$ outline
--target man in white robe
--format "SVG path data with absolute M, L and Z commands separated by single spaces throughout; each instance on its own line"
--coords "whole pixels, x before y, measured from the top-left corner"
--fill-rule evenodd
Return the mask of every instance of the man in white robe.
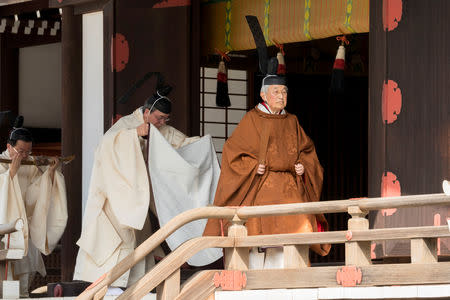
M 130 253 L 147 238 L 151 236 L 151 227 L 148 215 L 149 208 L 157 216 L 145 160 L 147 154 L 146 139 L 151 124 L 152 130 L 157 130 L 173 148 L 177 149 L 199 140 L 199 136 L 190 138 L 171 126 L 166 125 L 171 109 L 171 104 L 169 99 L 157 92 L 154 96 L 147 100 L 144 106 L 135 110 L 132 114 L 122 117 L 106 132 L 96 151 L 87 203 L 83 219 L 83 227 L 81 237 L 77 243 L 80 248 L 77 258 L 74 276 L 74 280 L 93 282 L 107 272 Z M 111 286 L 120 287 L 126 287 L 132 284 L 145 274 L 155 264 L 154 255 L 165 256 L 161 249 L 157 249 L 115 281 Z M 150 144 L 158 141 L 150 138 Z
M 0 156 L 0 158 L 12 160 L 10 164 L 0 162 L 0 224 L 10 223 L 20 217 L 24 222 L 24 226 L 21 232 L 12 233 L 9 238 L 5 237 L 2 241 L 4 245 L 14 249 L 23 249 L 25 254 L 24 258 L 9 264 L 8 280 L 20 280 L 20 297 L 28 297 L 28 289 L 35 272 L 39 272 L 43 276 L 47 275 L 41 253 L 47 255 L 52 252 L 64 231 L 67 220 L 67 204 L 64 177 L 58 169 L 59 163 L 58 158 L 52 158 L 51 166 L 21 165 L 23 160 L 37 160 L 30 155 L 32 147 L 32 140 L 31 133 L 23 128 L 13 129 L 8 140 L 7 149 Z

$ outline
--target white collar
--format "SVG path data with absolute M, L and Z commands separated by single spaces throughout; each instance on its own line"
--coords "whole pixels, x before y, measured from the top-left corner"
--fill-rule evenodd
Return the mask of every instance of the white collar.
M 265 113 L 272 114 L 274 114 L 270 109 L 268 105 L 267 106 L 267 107 L 261 103 L 260 102 L 257 106 L 257 108 L 261 111 Z M 284 114 L 286 113 L 284 109 L 283 109 L 280 114 Z

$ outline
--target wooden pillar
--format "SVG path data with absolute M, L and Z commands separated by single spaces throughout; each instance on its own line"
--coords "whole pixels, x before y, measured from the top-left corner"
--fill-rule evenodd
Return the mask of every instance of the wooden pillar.
M 309 245 L 286 245 L 282 248 L 284 248 L 284 269 L 294 269 L 308 267 L 310 266 L 309 255 Z
M 111 65 L 112 55 L 111 47 L 112 41 L 115 31 L 115 18 L 114 20 L 115 12 L 115 0 L 109 0 L 103 8 L 103 18 L 104 42 L 103 46 L 104 58 L 104 133 L 112 126 L 112 119 L 116 112 L 115 101 L 116 97 L 114 88 L 115 82 L 115 75 Z
M 9 33 L 2 33 L 0 36 L 0 110 L 2 111 L 11 110 L 14 114 L 18 114 L 18 74 L 19 64 L 18 66 L 19 49 L 15 47 L 9 47 L 8 42 Z
M 73 273 L 78 249 L 76 242 L 80 236 L 81 230 L 82 188 L 82 15 L 74 15 L 74 11 L 73 7 L 63 7 L 62 24 L 62 138 L 62 152 L 64 156 L 73 154 L 77 157 L 72 163 L 65 166 L 63 171 L 65 177 L 67 193 L 68 219 L 67 226 L 61 241 L 62 245 L 61 259 L 62 263 L 61 267 L 62 281 L 71 281 L 73 278 Z
M 415 264 L 438 263 L 437 250 L 437 238 L 415 238 L 411 240 L 411 263 Z
M 199 99 L 200 95 L 200 33 L 201 29 L 200 20 L 200 1 L 191 1 L 191 16 L 190 20 L 191 24 L 191 29 L 190 33 L 191 37 L 190 42 L 190 85 L 189 89 L 190 93 L 189 104 L 190 112 L 188 117 L 189 119 L 190 125 L 186 133 L 191 136 L 200 134 L 200 103 Z
M 423 1 L 419 0 L 391 1 L 389 5 L 384 5 L 389 1 L 370 0 L 369 69 L 369 116 L 368 197 L 376 197 L 381 195 L 392 196 L 437 193 L 442 193 L 442 182 L 450 173 L 449 138 L 450 119 L 448 115 L 450 108 L 449 94 L 450 94 L 448 58 L 450 51 L 450 20 L 447 15 L 450 10 L 450 1 L 446 0 Z M 370 212 L 374 221 L 373 228 L 411 227 L 446 223 L 447 207 L 429 207 L 412 207 Z M 388 240 L 376 243 L 377 258 L 396 257 L 409 257 L 409 240 Z M 440 255 L 448 256 L 450 252 L 450 239 L 440 239 Z
M 249 249 L 246 247 L 240 248 L 235 247 L 231 248 L 225 248 L 225 256 L 224 269 L 229 270 L 247 270 L 249 265 Z M 243 225 L 245 221 L 236 216 L 234 216 L 231 222 L 232 224 L 228 229 L 228 237 L 247 237 L 247 228 Z
M 174 299 L 179 295 L 180 289 L 180 278 L 181 280 L 180 273 L 180 269 L 178 269 L 173 273 L 165 280 L 159 285 L 157 287 L 157 300 L 170 300 Z
M 370 250 L 371 243 L 370 241 L 358 242 L 352 242 L 351 239 L 345 244 L 345 264 L 348 265 L 362 266 L 371 264 L 371 254 Z M 369 221 L 365 217 L 368 212 L 362 210 L 357 206 L 351 206 L 348 208 L 348 212 L 352 217 L 348 222 L 348 228 L 349 232 L 356 230 L 369 230 Z

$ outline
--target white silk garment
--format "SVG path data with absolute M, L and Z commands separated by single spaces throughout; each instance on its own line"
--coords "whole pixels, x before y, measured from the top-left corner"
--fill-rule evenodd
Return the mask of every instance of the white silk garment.
M 87 202 L 83 220 L 83 227 L 81 237 L 77 243 L 80 247 L 75 268 L 74 280 L 94 281 L 107 272 L 131 252 L 151 234 L 151 228 L 148 216 L 149 207 L 155 213 L 154 204 L 150 202 L 151 189 L 143 153 L 146 141 L 138 136 L 136 128 L 144 122 L 142 109 L 138 108 L 131 114 L 121 118 L 106 132 L 96 151 Z M 140 278 L 155 265 L 153 252 L 134 267 L 116 280 L 111 286 L 126 287 L 132 284 Z M 188 138 L 184 134 L 172 127 L 165 125 L 158 130 L 153 126 L 151 132 L 156 131 L 160 133 L 169 149 L 174 150 L 197 141 L 199 137 Z M 150 136 L 150 145 L 161 142 L 155 138 L 154 142 Z
M 195 142 L 177 149 L 171 147 L 158 130 L 152 125 L 150 132 L 149 161 L 149 168 L 158 219 L 162 227 L 178 214 L 191 209 L 212 205 L 220 173 L 220 169 L 210 134 Z M 169 247 L 173 250 L 189 239 L 202 236 L 207 220 L 203 219 L 186 224 L 176 231 L 166 240 Z M 189 265 L 200 266 L 209 264 L 222 257 L 222 248 L 204 249 L 188 260 Z
M 12 180 L 9 171 L 9 164 L 0 163 L 0 224 L 10 223 L 20 217 L 24 222 L 24 226 L 21 232 L 11 233 L 9 244 L 9 248 L 24 249 L 25 255 L 23 259 L 13 262 L 14 276 L 20 278 L 22 285 L 22 277 L 37 271 L 44 277 L 46 272 L 41 253 L 47 255 L 53 251 L 64 231 L 67 221 L 67 201 L 64 177 L 59 170 L 55 170 L 53 182 L 49 174 L 48 167 L 28 165 L 21 165 Z M 11 159 L 6 149 L 0 156 L 5 159 Z M 3 243 L 7 245 L 6 236 Z M 25 290 L 29 287 L 20 287 Z

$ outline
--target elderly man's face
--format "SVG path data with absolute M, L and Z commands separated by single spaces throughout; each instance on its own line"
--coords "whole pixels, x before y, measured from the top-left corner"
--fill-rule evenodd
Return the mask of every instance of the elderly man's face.
M 162 113 L 161 111 L 157 110 L 153 111 L 155 112 L 150 113 L 149 109 L 145 109 L 144 114 L 144 119 L 147 123 L 151 123 L 152 124 L 159 129 L 161 127 L 166 124 L 169 120 L 169 114 Z
M 260 95 L 262 99 L 266 101 L 270 108 L 272 112 L 277 113 L 284 109 L 287 103 L 287 87 L 283 85 L 270 85 L 266 93 L 261 93 Z

